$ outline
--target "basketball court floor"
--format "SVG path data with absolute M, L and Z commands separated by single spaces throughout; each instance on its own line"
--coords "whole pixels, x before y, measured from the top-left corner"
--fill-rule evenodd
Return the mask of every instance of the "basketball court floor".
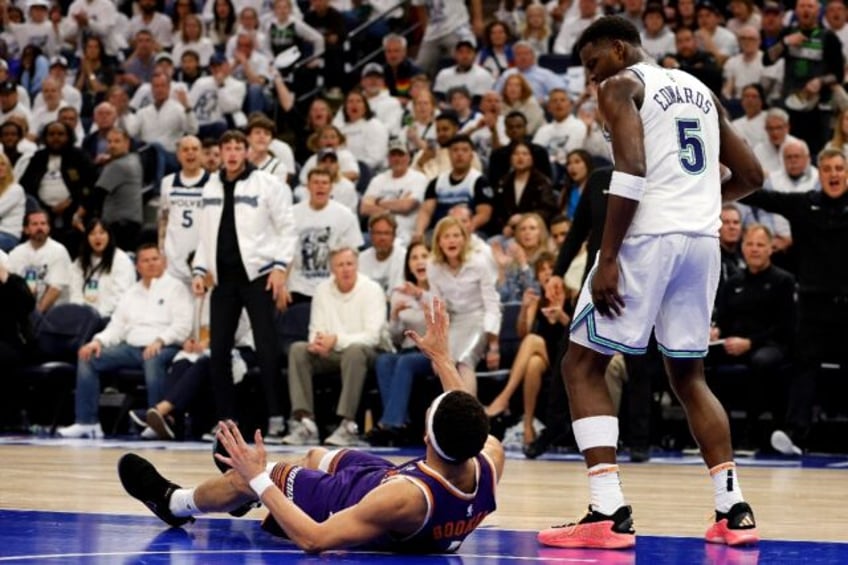
M 258 527 L 264 510 L 256 509 L 243 518 L 203 517 L 182 529 L 170 529 L 138 502 L 124 493 L 114 467 L 121 454 L 132 450 L 150 459 L 166 477 L 184 486 L 194 485 L 215 473 L 208 444 L 42 439 L 0 436 L 0 459 L 5 476 L 0 484 L 0 563 L 206 564 L 303 563 L 513 564 L 518 563 L 572 564 L 716 564 L 739 565 L 770 564 L 848 564 L 848 457 L 805 457 L 801 460 L 739 458 L 742 489 L 755 510 L 764 541 L 754 548 L 733 549 L 704 543 L 701 538 L 712 517 L 711 483 L 698 457 L 655 453 L 650 464 L 623 464 L 622 478 L 628 502 L 633 505 L 638 537 L 635 551 L 564 550 L 540 547 L 535 540 L 535 530 L 581 517 L 588 499 L 584 466 L 577 455 L 549 455 L 537 461 L 526 461 L 520 453 L 510 455 L 498 493 L 498 509 L 467 539 L 457 554 L 449 556 L 402 556 L 351 551 L 309 556 L 287 541 L 271 537 Z M 268 459 L 294 458 L 299 450 L 271 447 Z M 373 450 L 398 461 L 421 454 L 415 451 Z

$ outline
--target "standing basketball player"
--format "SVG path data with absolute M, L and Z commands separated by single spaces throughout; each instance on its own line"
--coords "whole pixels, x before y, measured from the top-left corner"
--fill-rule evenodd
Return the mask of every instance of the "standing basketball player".
M 166 176 L 162 179 L 161 188 L 159 231 L 159 247 L 165 251 L 168 273 L 190 286 L 192 278 L 191 269 L 187 259 L 197 248 L 198 234 L 198 222 L 203 200 L 203 189 L 211 174 L 202 168 L 200 140 L 194 136 L 185 136 L 177 143 L 177 157 L 181 167 L 180 171 Z
M 686 72 L 659 68 L 641 47 L 639 31 L 621 17 L 603 17 L 585 30 L 576 47 L 589 79 L 598 85 L 599 108 L 611 140 L 615 168 L 610 182 L 608 207 L 600 252 L 579 298 L 571 328 L 570 345 L 562 366 L 569 397 L 574 435 L 588 467 L 591 497 L 589 512 L 578 523 L 544 530 L 537 537 L 542 544 L 559 547 L 626 548 L 636 544 L 632 516 L 622 494 L 616 457 L 618 425 L 603 374 L 612 353 L 640 354 L 645 351 L 653 327 L 672 387 L 685 409 L 691 429 L 711 474 L 715 491 L 716 520 L 706 533 L 706 541 L 736 545 L 758 542 L 753 512 L 744 500 L 737 480 L 726 413 L 705 383 L 702 360 L 708 349 L 710 317 L 718 280 L 720 257 L 718 234 L 722 198 L 738 198 L 762 185 L 762 172 L 749 148 L 733 131 L 722 108 L 707 87 Z M 721 160 L 733 175 L 721 187 Z

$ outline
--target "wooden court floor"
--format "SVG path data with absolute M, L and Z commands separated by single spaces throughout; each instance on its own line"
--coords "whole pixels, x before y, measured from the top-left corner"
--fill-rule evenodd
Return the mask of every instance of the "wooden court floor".
M 183 486 L 191 486 L 217 472 L 207 446 L 178 444 L 172 449 L 150 449 L 146 444 L 138 442 L 119 447 L 106 441 L 98 448 L 91 444 L 67 445 L 0 445 L 0 459 L 5 474 L 0 489 L 0 508 L 139 515 L 149 516 L 147 509 L 124 493 L 115 473 L 117 458 L 130 449 L 150 459 L 166 477 Z M 777 540 L 848 541 L 848 468 L 819 469 L 784 466 L 779 460 L 774 467 L 765 463 L 740 468 L 740 478 L 743 492 L 754 508 L 763 538 Z M 648 535 L 701 537 L 712 519 L 712 486 L 704 466 L 673 464 L 623 464 L 622 480 L 628 502 L 634 506 L 637 533 Z M 498 495 L 498 510 L 483 524 L 500 528 L 534 530 L 573 520 L 584 513 L 589 498 L 583 463 L 576 461 L 525 460 L 519 456 L 508 459 Z M 296 452 L 269 453 L 269 459 L 293 459 Z M 256 509 L 248 517 L 258 518 L 265 513 Z M 405 458 L 390 457 L 398 462 Z

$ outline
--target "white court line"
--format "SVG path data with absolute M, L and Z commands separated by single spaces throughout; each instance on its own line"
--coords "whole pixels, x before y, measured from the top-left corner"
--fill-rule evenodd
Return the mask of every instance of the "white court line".
M 158 551 L 136 551 L 118 552 L 74 553 L 27 555 L 0 557 L 0 562 L 9 561 L 33 561 L 47 559 L 57 559 L 95 557 L 123 557 L 153 555 L 223 555 L 234 554 L 238 555 L 251 554 L 261 554 L 306 555 L 303 551 L 296 549 L 287 550 L 259 549 L 251 549 L 239 550 L 232 549 L 228 550 L 180 550 Z M 514 556 L 495 554 L 459 554 L 450 554 L 417 555 L 416 558 L 433 557 L 439 559 L 456 557 L 462 560 L 469 559 L 526 561 L 534 561 L 572 563 L 600 563 L 599 559 L 591 559 L 560 557 L 534 557 Z M 346 552 L 325 552 L 320 555 L 381 555 L 391 556 L 400 554 L 389 553 L 344 551 Z

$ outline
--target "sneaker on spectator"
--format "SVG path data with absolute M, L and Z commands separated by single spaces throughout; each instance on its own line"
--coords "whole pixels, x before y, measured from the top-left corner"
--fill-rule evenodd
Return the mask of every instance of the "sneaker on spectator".
M 163 416 L 159 411 L 154 408 L 151 408 L 146 411 L 146 424 L 150 427 L 146 428 L 153 431 L 159 439 L 166 440 L 171 440 L 175 439 L 175 434 L 173 430 L 174 420 L 169 416 Z
M 147 409 L 144 408 L 130 410 L 128 413 L 130 420 L 141 429 L 144 429 L 148 427 L 148 424 L 146 420 Z
M 282 416 L 269 417 L 266 436 L 264 438 L 265 443 L 272 444 L 282 444 L 286 429 L 284 421 Z
M 73 423 L 75 424 L 65 427 L 59 427 L 56 431 L 59 436 L 65 438 L 78 438 L 101 439 L 104 437 L 104 433 L 100 424 L 87 424 Z
M 801 456 L 803 452 L 793 441 L 787 433 L 781 430 L 775 430 L 772 434 L 770 440 L 772 447 L 777 451 L 785 455 L 794 456 Z
M 361 446 L 366 444 L 359 437 L 357 423 L 351 420 L 343 420 L 333 433 L 325 440 L 324 444 L 339 447 Z
M 289 421 L 289 433 L 281 439 L 281 443 L 287 445 L 319 445 L 319 435 L 316 423 L 311 418 L 305 417 L 298 420 L 293 419 Z
M 145 427 L 140 434 L 141 439 L 146 440 L 155 440 L 160 439 L 155 430 L 154 430 L 149 427 Z

